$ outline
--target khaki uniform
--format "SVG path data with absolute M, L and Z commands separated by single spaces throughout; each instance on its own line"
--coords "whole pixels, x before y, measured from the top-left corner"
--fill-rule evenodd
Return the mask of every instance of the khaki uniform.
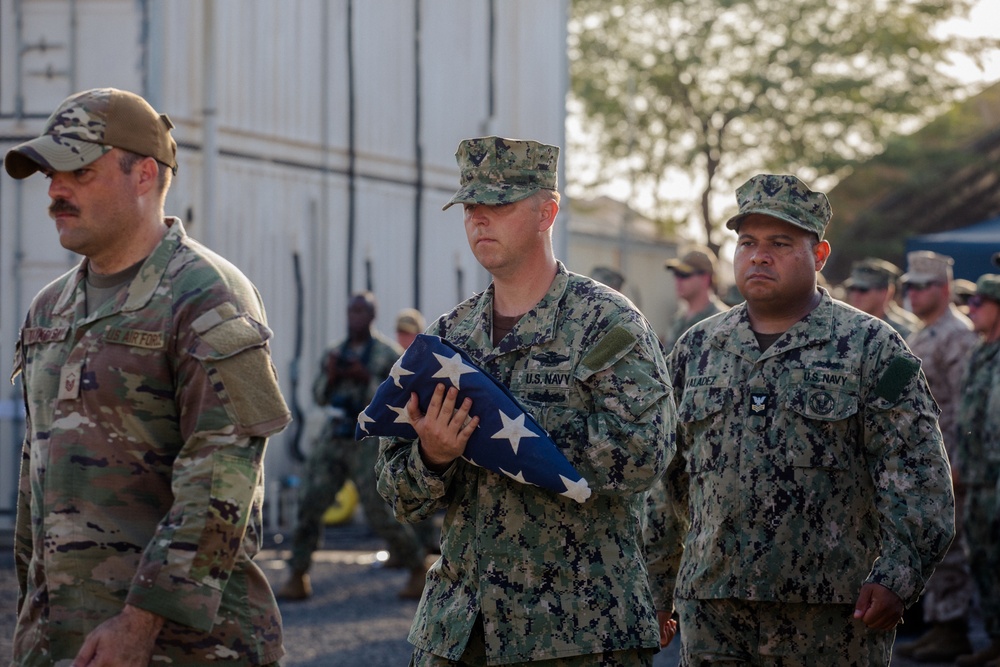
M 378 467 L 379 489 L 403 521 L 417 521 L 445 508 L 440 557 L 432 568 L 408 639 L 421 650 L 455 661 L 461 658 L 478 617 L 484 626 L 484 652 L 490 664 L 554 659 L 629 649 L 651 652 L 658 646 L 658 630 L 643 557 L 641 522 L 645 493 L 660 475 L 672 450 L 674 411 L 666 369 L 654 331 L 629 301 L 608 287 L 570 272 L 559 262 L 557 275 L 545 296 L 494 349 L 492 342 L 493 287 L 458 306 L 428 329 L 460 347 L 510 391 L 551 436 L 573 466 L 587 479 L 594 494 L 582 504 L 457 459 L 443 475 L 430 471 L 421 460 L 418 442 L 382 438 Z
M 20 590 L 13 656 L 15 666 L 51 665 L 72 659 L 89 632 L 130 604 L 167 618 L 153 650 L 152 663 L 183 665 L 257 665 L 275 661 L 283 654 L 280 615 L 266 578 L 253 559 L 261 547 L 261 511 L 264 490 L 263 463 L 266 439 L 291 421 L 269 357 L 270 332 L 257 289 L 233 266 L 186 235 L 180 219 L 168 218 L 169 230 L 135 277 L 117 296 L 88 316 L 85 299 L 86 261 L 44 288 L 32 303 L 20 339 L 14 374 L 22 371 L 27 421 L 18 498 L 15 551 Z

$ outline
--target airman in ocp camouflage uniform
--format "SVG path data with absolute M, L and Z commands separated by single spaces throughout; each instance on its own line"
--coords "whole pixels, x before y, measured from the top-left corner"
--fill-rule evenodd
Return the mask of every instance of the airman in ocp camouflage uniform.
M 960 463 L 961 481 L 966 490 L 964 525 L 970 549 L 970 560 L 973 575 L 979 587 L 981 616 L 991 643 L 978 652 L 956 658 L 956 664 L 965 667 L 976 665 L 1000 666 L 1000 569 L 996 566 L 1000 559 L 1000 439 L 1000 275 L 986 274 L 977 279 L 975 295 L 969 301 L 969 315 L 975 330 L 982 337 L 971 353 L 963 385 L 958 413 L 958 431 L 957 454 Z
M 517 397 L 587 481 L 594 494 L 583 504 L 472 465 L 459 457 L 478 419 L 467 421 L 471 401 L 457 405 L 454 388 L 445 394 L 441 385 L 424 413 L 411 401 L 407 413 L 419 436 L 416 441 L 382 438 L 378 468 L 380 491 L 404 521 L 420 520 L 445 507 L 440 559 L 431 567 L 409 638 L 416 647 L 411 664 L 417 667 L 453 665 L 522 664 L 537 661 L 561 665 L 651 665 L 657 642 L 656 620 L 642 553 L 641 519 L 645 493 L 659 476 L 672 447 L 674 412 L 666 370 L 654 331 L 625 296 L 589 278 L 568 272 L 552 252 L 551 227 L 558 211 L 556 184 L 557 147 L 532 142 L 491 137 L 462 141 L 457 156 L 462 172 L 462 187 L 449 203 L 464 204 L 466 233 L 476 259 L 493 275 L 493 284 L 440 318 L 429 330 L 459 346 Z
M 78 266 L 46 286 L 33 300 L 20 335 L 14 374 L 22 374 L 26 419 L 14 548 L 19 588 L 12 664 L 20 666 L 85 664 L 260 665 L 276 662 L 283 655 L 281 618 L 267 580 L 252 559 L 260 549 L 264 454 L 267 439 L 291 420 L 270 361 L 268 328 L 259 292 L 236 267 L 187 236 L 180 219 L 163 216 L 163 202 L 176 161 L 170 121 L 133 93 L 98 88 L 69 97 L 50 118 L 42 136 L 8 151 L 4 165 L 11 176 L 21 179 L 41 169 L 49 178 L 50 210 L 63 246 L 86 257 Z
M 835 301 L 816 285 L 816 273 L 825 265 L 830 246 L 822 237 L 831 216 L 828 200 L 791 175 L 757 175 L 736 191 L 740 210 L 727 224 L 739 234 L 734 261 L 735 279 L 747 302 L 695 325 L 681 339 L 668 358 L 678 409 L 677 453 L 651 497 L 647 549 L 649 570 L 662 622 L 678 607 L 683 665 L 722 661 L 732 664 L 888 665 L 895 628 L 906 604 L 912 603 L 952 539 L 954 506 L 948 467 L 936 421 L 937 410 L 916 359 L 888 324 Z

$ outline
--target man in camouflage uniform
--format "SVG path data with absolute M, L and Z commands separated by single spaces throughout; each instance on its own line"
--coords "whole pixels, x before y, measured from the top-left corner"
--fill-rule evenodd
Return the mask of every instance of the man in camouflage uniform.
M 260 549 L 264 451 L 267 439 L 291 421 L 270 358 L 265 312 L 258 291 L 233 265 L 187 236 L 179 218 L 163 216 L 164 199 L 177 163 L 170 121 L 133 93 L 107 88 L 84 91 L 67 98 L 47 121 L 43 135 L 11 149 L 5 157 L 6 172 L 18 179 L 40 170 L 49 178 L 50 214 L 62 246 L 85 257 L 79 265 L 44 288 L 32 302 L 19 341 L 13 374 L 21 373 L 27 421 L 18 497 L 15 550 L 19 592 L 12 664 L 23 666 L 85 664 L 259 665 L 277 662 L 283 653 L 280 615 L 267 580 L 252 559 Z
M 678 408 L 677 452 L 652 496 L 646 552 L 661 622 L 667 623 L 675 604 L 679 614 L 683 664 L 763 664 L 888 665 L 895 627 L 952 540 L 954 506 L 948 465 L 936 419 L 936 408 L 917 360 L 888 324 L 836 301 L 815 282 L 831 251 L 823 237 L 831 216 L 828 199 L 790 175 L 756 175 L 736 191 L 740 210 L 726 225 L 739 233 L 734 258 L 735 279 L 747 302 L 695 325 L 681 338 L 668 359 Z
M 928 251 L 915 251 L 907 255 L 908 270 L 901 280 L 914 312 L 924 326 L 906 338 L 911 350 L 920 360 L 930 388 L 940 408 L 939 424 L 952 467 L 957 503 L 956 539 L 928 582 L 921 601 L 924 621 L 930 626 L 927 631 L 915 640 L 897 645 L 896 652 L 922 662 L 944 662 L 972 651 L 968 623 L 974 590 L 960 513 L 964 495 L 959 479 L 955 450 L 958 432 L 957 409 L 962 387 L 962 377 L 970 353 L 977 340 L 971 323 L 952 302 L 951 294 L 953 258 Z
M 673 273 L 677 295 L 684 303 L 684 309 L 679 312 L 663 347 L 669 352 L 684 332 L 694 324 L 713 315 L 728 310 L 728 306 L 715 295 L 715 274 L 717 266 L 717 259 L 714 252 L 706 246 L 693 246 L 680 257 L 665 261 L 665 268 Z
M 916 316 L 897 305 L 895 299 L 896 283 L 902 272 L 898 267 L 887 261 L 875 258 L 867 258 L 854 263 L 850 277 L 844 284 L 847 294 L 847 303 L 888 323 L 905 339 L 922 325 Z
M 985 665 L 1000 667 L 1000 567 L 1000 525 L 998 485 L 1000 481 L 1000 275 L 987 274 L 980 277 L 976 284 L 976 293 L 969 301 L 971 322 L 981 339 L 971 352 L 963 385 L 958 413 L 959 428 L 956 454 L 959 464 L 961 486 L 966 490 L 963 524 L 969 547 L 972 571 L 979 588 L 981 615 L 990 644 L 978 652 L 958 657 L 955 663 L 961 666 Z
M 334 502 L 337 493 L 349 479 L 354 481 L 369 527 L 387 542 L 393 567 L 404 567 L 410 571 L 410 579 L 400 592 L 400 598 L 419 598 L 423 585 L 425 551 L 412 527 L 399 523 L 377 491 L 374 468 L 378 452 L 377 440 L 373 438 L 355 442 L 354 433 L 358 414 L 367 406 L 381 382 L 386 378 L 402 352 L 398 345 L 375 329 L 376 303 L 372 293 L 362 291 L 351 298 L 347 309 L 348 337 L 324 351 L 320 368 L 313 385 L 313 397 L 317 404 L 329 407 L 332 413 L 306 461 L 289 561 L 290 577 L 277 594 L 280 599 L 292 601 L 306 599 L 312 595 L 309 573 L 313 553 L 321 542 L 324 513 Z
M 456 155 L 461 171 L 461 187 L 445 207 L 463 204 L 466 233 L 474 256 L 493 277 L 491 285 L 433 323 L 428 330 L 456 344 L 510 391 L 542 426 L 595 493 L 583 504 L 472 465 L 460 457 L 479 418 L 467 420 L 472 400 L 440 385 L 427 407 L 410 401 L 406 412 L 419 437 L 413 441 L 383 438 L 378 465 L 379 489 L 403 521 L 416 521 L 445 508 L 440 557 L 431 568 L 409 637 L 416 648 L 411 663 L 415 667 L 499 664 L 650 666 L 658 644 L 656 619 L 642 557 L 641 512 L 645 493 L 662 472 L 672 444 L 674 413 L 666 370 L 657 339 L 647 320 L 619 293 L 587 277 L 568 272 L 552 253 L 552 228 L 558 212 L 557 171 L 558 148 L 532 141 L 488 137 L 461 141 Z

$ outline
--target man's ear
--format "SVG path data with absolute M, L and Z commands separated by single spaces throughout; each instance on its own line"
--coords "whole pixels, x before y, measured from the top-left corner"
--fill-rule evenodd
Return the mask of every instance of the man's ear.
M 553 199 L 545 198 L 539 207 L 539 231 L 545 231 L 552 227 L 558 214 L 559 204 Z
M 822 240 L 813 246 L 813 250 L 816 266 L 816 271 L 820 271 L 824 268 L 825 264 L 829 257 L 831 252 L 831 247 L 828 241 Z
M 158 189 L 159 175 L 159 167 L 157 161 L 151 157 L 145 157 L 132 168 L 137 171 L 138 180 L 137 185 L 140 194 L 146 194 L 150 191 L 154 192 Z

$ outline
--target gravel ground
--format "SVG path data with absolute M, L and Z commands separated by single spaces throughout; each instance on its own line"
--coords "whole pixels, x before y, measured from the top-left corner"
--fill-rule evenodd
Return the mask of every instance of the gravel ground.
M 361 524 L 356 522 L 327 529 L 323 550 L 317 552 L 312 573 L 314 597 L 303 602 L 281 604 L 284 626 L 286 656 L 282 662 L 285 667 L 403 667 L 407 664 L 411 650 L 406 638 L 417 602 L 399 600 L 395 593 L 404 586 L 407 576 L 406 571 L 386 569 L 378 565 L 376 555 L 381 543 Z M 11 654 L 11 640 L 15 617 L 16 586 L 9 540 L 0 535 L 0 664 L 6 664 Z M 278 589 L 287 575 L 280 544 L 272 541 L 258 559 L 272 585 Z M 656 656 L 655 667 L 674 667 L 678 664 L 677 647 L 673 645 Z M 988 642 L 980 623 L 974 623 L 972 639 L 977 649 Z M 891 667 L 916 667 L 918 663 L 894 657 Z M 945 667 L 923 663 L 921 667 Z

